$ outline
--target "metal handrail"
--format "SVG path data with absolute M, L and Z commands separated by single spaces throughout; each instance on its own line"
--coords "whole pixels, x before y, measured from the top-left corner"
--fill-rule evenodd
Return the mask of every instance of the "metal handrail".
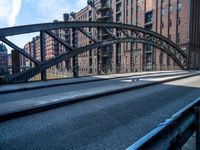
M 200 149 L 200 136 L 199 132 L 200 128 L 199 119 L 200 107 L 199 109 L 200 103 L 200 97 L 176 113 L 170 118 L 165 120 L 165 122 L 160 124 L 155 128 L 143 137 L 127 148 L 126 150 L 131 150 L 150 149 L 157 149 L 157 148 L 162 146 L 164 142 L 160 142 L 163 140 L 164 141 L 169 141 L 169 143 L 165 143 L 165 149 L 168 149 L 176 146 L 177 143 L 181 144 L 179 146 L 181 147 L 186 142 L 182 143 L 179 141 L 182 137 L 181 136 L 182 133 L 186 132 L 186 130 L 188 130 L 190 126 L 194 124 L 195 125 L 193 129 L 184 141 L 187 141 L 196 130 L 196 149 Z M 165 136 L 166 131 L 167 132 L 173 134 L 175 134 L 174 135 L 172 139 L 168 139 L 172 137 L 169 137 Z M 180 125 L 178 127 L 177 123 L 178 124 Z M 173 131 L 176 130 L 176 132 Z M 186 120 L 183 119 L 188 119 Z M 178 128 L 178 133 L 177 131 Z

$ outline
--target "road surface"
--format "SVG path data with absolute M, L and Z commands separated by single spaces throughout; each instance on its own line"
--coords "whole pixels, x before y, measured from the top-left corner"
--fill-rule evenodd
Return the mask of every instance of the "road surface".
M 35 150 L 42 149 L 46 150 L 53 149 L 72 149 L 77 150 L 100 149 L 98 150 L 106 149 L 110 150 L 119 149 L 125 149 L 158 125 L 160 123 L 191 102 L 200 96 L 200 76 L 197 76 L 171 82 L 130 91 L 108 96 L 97 98 L 79 103 L 55 109 L 48 111 L 27 116 L 3 122 L 0 125 L 0 149 L 4 150 L 16 150 L 31 149 Z M 16 98 L 20 98 L 19 93 L 12 93 L 12 98 L 8 97 L 7 101 Z M 56 90 L 54 88 L 53 90 L 46 93 L 54 91 Z M 80 86 L 80 88 L 85 88 L 84 86 Z

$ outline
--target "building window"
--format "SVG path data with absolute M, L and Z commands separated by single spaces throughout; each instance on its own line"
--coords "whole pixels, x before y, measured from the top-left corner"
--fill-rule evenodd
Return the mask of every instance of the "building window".
M 165 53 L 161 52 L 160 57 L 160 65 L 163 65 L 164 63 L 164 54 Z
M 178 25 L 177 29 L 177 33 L 180 33 L 180 27 Z
M 116 22 L 120 22 L 121 20 L 121 14 L 122 13 L 116 15 Z
M 169 23 L 170 28 L 172 25 L 172 20 L 170 18 Z
M 89 71 L 89 73 L 92 73 L 92 68 L 90 68 Z
M 152 15 L 153 15 L 152 11 L 145 14 L 145 23 L 153 22 L 152 21 Z
M 177 24 L 180 25 L 180 17 L 178 17 L 177 20 Z
M 121 10 L 121 3 L 120 3 L 116 5 L 116 12 L 120 12 Z
M 164 28 L 164 22 L 162 20 L 161 24 L 161 28 Z
M 168 37 L 171 41 L 171 34 L 169 34 Z
M 182 4 L 180 3 L 178 3 L 178 11 L 180 11 L 182 6 Z
M 162 15 L 163 17 L 165 13 L 165 12 L 164 8 L 162 8 L 162 13 L 161 11 Z
M 169 13 L 173 12 L 172 11 L 172 6 L 169 6 Z
M 92 13 L 91 9 L 89 12 L 89 17 L 91 17 Z
M 177 43 L 180 43 L 180 33 L 177 33 Z

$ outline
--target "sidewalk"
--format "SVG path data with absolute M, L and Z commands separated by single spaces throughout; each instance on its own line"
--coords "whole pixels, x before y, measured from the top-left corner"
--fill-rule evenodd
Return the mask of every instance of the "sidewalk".
M 51 109 L 54 108 L 79 102 L 98 97 L 103 96 L 111 95 L 111 94 L 140 88 L 172 81 L 196 75 L 199 75 L 199 72 L 195 72 L 195 73 L 166 77 L 162 77 L 155 79 L 151 80 L 150 78 L 137 81 L 133 80 L 127 84 L 121 83 L 118 85 L 110 85 L 101 87 L 93 88 L 89 90 L 87 89 L 62 93 L 49 95 L 36 98 L 26 99 L 8 102 L 1 103 L 0 108 L 0 121 L 4 120 L 18 116 L 23 116 L 21 115 L 28 114 L 38 112 Z
M 129 73 L 119 74 L 101 75 L 96 76 L 80 77 L 75 78 L 61 79 L 44 81 L 40 81 L 24 83 L 19 84 L 5 85 L 0 85 L 0 94 L 4 94 L 12 92 L 22 91 L 36 89 L 48 87 L 58 86 L 62 85 L 77 84 L 86 82 L 90 82 L 103 80 L 107 80 L 111 79 L 127 77 L 136 76 L 150 75 L 162 73 L 172 73 L 187 72 L 185 71 L 178 70 L 174 70 L 172 71 L 161 71 L 143 72 L 139 72 Z

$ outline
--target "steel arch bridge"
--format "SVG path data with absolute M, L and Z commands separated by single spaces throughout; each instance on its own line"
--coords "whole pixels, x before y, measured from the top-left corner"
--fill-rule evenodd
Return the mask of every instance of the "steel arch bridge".
M 186 69 L 187 58 L 185 53 L 180 47 L 170 40 L 163 36 L 155 32 L 147 30 L 143 28 L 136 26 L 118 23 L 104 22 L 79 21 L 78 21 L 74 21 L 70 22 L 59 22 L 39 24 L 30 25 L 13 27 L 9 28 L 4 28 L 0 29 L 0 41 L 8 45 L 21 54 L 35 63 L 35 67 L 28 70 L 11 75 L 9 75 L 2 79 L 3 82 L 6 83 L 26 82 L 31 78 L 40 73 L 44 74 L 45 70 L 65 60 L 68 60 L 76 56 L 81 53 L 85 52 L 105 46 L 107 46 L 118 43 L 128 43 L 126 42 L 135 43 L 141 43 L 145 44 L 150 45 L 162 51 L 172 58 L 177 64 L 181 69 Z M 44 58 L 45 56 L 41 54 L 41 62 L 24 51 L 24 50 L 13 43 L 6 38 L 7 36 L 11 36 L 23 34 L 27 33 L 31 33 L 34 32 L 40 32 L 41 52 L 45 52 L 45 33 L 52 37 L 61 44 L 69 50 L 51 59 L 45 61 Z M 66 41 L 62 39 L 52 32 L 52 30 L 56 30 L 59 29 L 69 29 L 73 32 L 79 31 L 80 32 L 93 42 L 90 44 L 85 46 L 77 47 L 69 45 Z M 109 38 L 102 40 L 102 38 L 99 38 L 102 30 L 109 36 Z M 87 30 L 93 28 L 97 31 L 97 35 L 93 35 Z M 73 38 L 77 38 L 75 35 Z

